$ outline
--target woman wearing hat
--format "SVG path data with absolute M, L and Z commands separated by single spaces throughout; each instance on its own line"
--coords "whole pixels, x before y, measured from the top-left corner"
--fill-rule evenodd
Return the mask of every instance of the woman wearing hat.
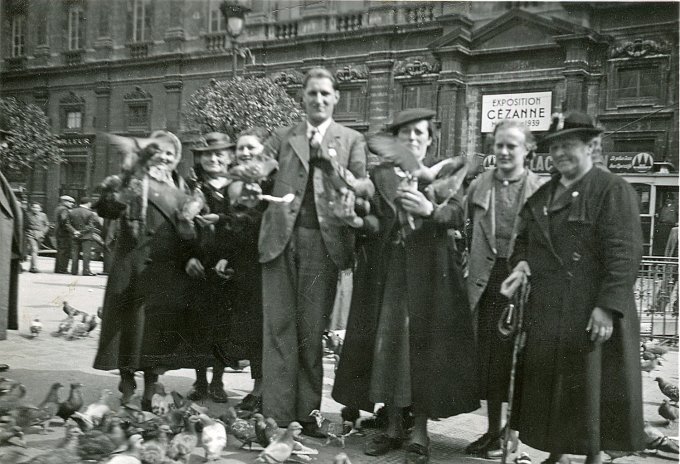
M 507 400 L 512 354 L 512 340 L 502 338 L 498 330 L 498 321 L 509 301 L 500 292 L 500 285 L 509 274 L 508 261 L 517 235 L 519 209 L 541 184 L 540 177 L 525 168 L 527 158 L 536 148 L 535 140 L 530 130 L 521 122 L 513 120 L 502 120 L 494 127 L 494 152 L 496 159 L 496 167 L 481 174 L 471 185 L 467 193 L 467 209 L 472 228 L 470 243 L 469 274 L 466 281 L 469 301 L 477 322 L 480 396 L 487 401 L 488 431 L 465 449 L 468 454 L 479 454 L 488 458 L 497 458 L 501 456 L 501 421 L 502 403 Z
M 122 402 L 127 402 L 135 392 L 136 385 L 134 373 L 139 370 L 144 371 L 144 391 L 142 404 L 147 410 L 159 375 L 170 369 L 193 367 L 196 362 L 189 341 L 188 329 L 192 320 L 192 311 L 187 297 L 191 283 L 183 268 L 189 257 L 190 242 L 181 238 L 177 230 L 178 213 L 188 198 L 185 183 L 175 170 L 181 157 L 181 143 L 173 133 L 157 130 L 149 137 L 129 146 L 145 145 L 143 149 L 134 154 L 135 166 L 120 179 L 106 179 L 104 192 L 98 203 L 98 213 L 103 217 L 120 220 L 120 232 L 107 285 L 102 312 L 102 329 L 94 367 L 103 370 L 119 369 L 121 378 L 119 389 L 123 395 Z
M 262 273 L 258 257 L 258 239 L 262 216 L 267 204 L 248 195 L 244 196 L 244 182 L 236 179 L 230 185 L 228 191 L 229 206 L 226 221 L 227 240 L 237 252 L 232 254 L 229 264 L 234 269 L 233 286 L 233 310 L 231 315 L 229 335 L 217 345 L 216 355 L 226 362 L 247 359 L 250 363 L 251 376 L 254 381 L 253 390 L 245 396 L 237 408 L 257 412 L 262 409 L 262 346 L 263 342 Z M 264 128 L 254 127 L 239 134 L 236 146 L 235 165 L 239 166 L 253 161 L 255 157 L 262 155 L 268 133 Z M 268 190 L 267 184 L 260 187 Z
M 555 115 L 551 127 L 542 141 L 552 157 L 557 173 L 528 200 L 521 212 L 522 226 L 510 260 L 515 269 L 502 285 L 501 291 L 509 297 L 523 281 L 530 281 L 531 295 L 525 315 L 526 339 L 519 381 L 517 415 L 513 414 L 513 426 L 528 445 L 551 453 L 545 463 L 569 463 L 568 454 L 586 454 L 586 464 L 602 463 L 601 450 L 635 451 L 645 448 L 644 441 L 639 358 L 639 323 L 636 311 L 633 290 L 642 253 L 642 243 L 637 194 L 624 179 L 599 169 L 594 169 L 592 160 L 593 140 L 601 131 L 587 114 L 573 112 L 566 115 Z
M 415 423 L 406 451 L 406 463 L 426 463 L 429 459 L 428 418 L 442 418 L 472 411 L 479 407 L 473 329 L 461 269 L 460 255 L 449 239 L 449 234 L 463 227 L 464 218 L 461 191 L 441 204 L 434 204 L 423 192 L 426 183 L 415 186 L 401 169 L 382 163 L 371 172 L 376 188 L 369 215 L 365 217 L 346 337 L 333 391 L 333 398 L 343 404 L 372 412 L 374 403 L 385 403 L 389 421 L 386 430 L 367 444 L 365 454 L 379 456 L 401 447 L 405 437 L 402 415 L 405 408 L 412 408 Z M 399 143 L 408 148 L 421 165 L 434 137 L 433 110 L 413 109 L 398 113 L 388 128 Z
M 197 353 L 196 378 L 193 391 L 188 395 L 191 400 L 198 401 L 210 397 L 213 401 L 223 403 L 229 400 L 224 390 L 222 378 L 226 364 L 212 355 L 214 344 L 225 337 L 229 332 L 229 312 L 231 303 L 232 285 L 230 278 L 231 256 L 235 248 L 226 233 L 225 227 L 228 209 L 227 190 L 229 183 L 226 173 L 233 154 L 234 144 L 227 134 L 214 132 L 205 135 L 199 145 L 193 148 L 195 163 L 195 177 L 192 188 L 200 189 L 205 199 L 205 209 L 195 219 L 197 226 L 197 238 L 192 255 L 185 267 L 187 274 L 193 278 L 192 295 L 195 309 L 193 346 Z M 209 385 L 207 379 L 207 367 L 213 367 L 213 375 Z

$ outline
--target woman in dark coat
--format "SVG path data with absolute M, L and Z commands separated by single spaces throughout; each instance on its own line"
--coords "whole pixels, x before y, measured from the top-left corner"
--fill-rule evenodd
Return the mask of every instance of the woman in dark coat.
M 534 448 L 551 452 L 545 463 L 569 463 L 565 454 L 587 454 L 586 464 L 602 463 L 601 449 L 632 451 L 644 449 L 643 421 L 639 356 L 639 324 L 634 299 L 633 289 L 642 253 L 642 242 L 637 195 L 623 178 L 593 167 L 591 156 L 593 137 L 602 131 L 583 113 L 556 116 L 543 142 L 549 150 L 558 173 L 529 199 L 521 213 L 523 227 L 517 239 L 511 261 L 515 266 L 513 273 L 503 284 L 503 294 L 510 295 L 520 282 L 528 278 L 531 285 L 530 301 L 525 316 L 526 340 L 518 388 L 518 402 L 513 419 L 523 441 Z
M 229 205 L 226 220 L 227 239 L 236 251 L 232 256 L 229 264 L 234 270 L 233 311 L 230 320 L 229 336 L 219 344 L 217 352 L 225 362 L 246 359 L 250 362 L 251 377 L 254 381 L 253 389 L 237 407 L 242 410 L 260 411 L 262 403 L 262 294 L 261 267 L 259 263 L 258 246 L 259 231 L 263 213 L 267 204 L 254 198 L 243 198 L 243 182 L 236 179 L 228 189 Z M 257 127 L 242 132 L 237 139 L 235 165 L 243 164 L 262 154 L 264 149 L 264 142 L 268 136 L 266 130 Z M 267 185 L 261 186 L 267 191 Z
M 178 231 L 178 212 L 188 199 L 183 181 L 174 171 L 181 156 L 181 144 L 175 135 L 164 131 L 157 131 L 151 135 L 152 142 L 144 156 L 140 155 L 140 165 L 128 178 L 129 182 L 115 195 L 109 191 L 101 196 L 97 209 L 99 214 L 110 219 L 120 218 L 120 233 L 116 246 L 103 304 L 102 327 L 94 368 L 104 370 L 119 369 L 121 378 L 119 386 L 125 403 L 133 395 L 136 387 L 134 371 L 144 370 L 144 387 L 143 406 L 149 408 L 154 384 L 160 374 L 171 369 L 193 367 L 195 360 L 189 342 L 188 328 L 192 319 L 191 308 L 187 299 L 191 282 L 184 270 L 191 242 L 182 238 Z
M 375 403 L 385 403 L 389 422 L 386 431 L 367 444 L 366 454 L 381 455 L 401 446 L 405 432 L 402 428 L 402 408 L 412 407 L 416 423 L 407 450 L 407 462 L 427 462 L 429 458 L 428 418 L 441 418 L 472 411 L 479 407 L 474 341 L 471 318 L 461 271 L 461 261 L 452 239 L 454 229 L 462 229 L 464 219 L 460 192 L 441 205 L 434 205 L 420 190 L 405 184 L 397 168 L 383 165 L 373 169 L 371 176 L 377 190 L 371 204 L 371 214 L 364 218 L 364 237 L 359 249 L 352 301 L 345 341 L 332 395 L 339 403 L 371 411 Z M 409 148 L 420 162 L 432 143 L 433 131 L 431 122 L 434 112 L 427 110 L 408 110 L 396 115 L 391 128 L 398 140 Z
M 228 364 L 213 356 L 213 349 L 215 344 L 229 334 L 229 321 L 233 285 L 231 281 L 230 263 L 234 250 L 233 242 L 227 235 L 225 226 L 229 207 L 227 190 L 229 183 L 226 173 L 233 154 L 234 144 L 227 134 L 214 132 L 205 135 L 202 143 L 193 148 L 195 160 L 195 178 L 189 182 L 192 189 L 200 189 L 205 199 L 204 210 L 195 219 L 197 227 L 197 238 L 191 257 L 187 263 L 185 270 L 193 279 L 192 293 L 195 310 L 192 345 L 199 363 L 194 366 L 196 370 L 196 380 L 193 391 L 187 396 L 195 402 L 209 397 L 216 402 L 223 403 L 228 401 L 228 396 L 224 390 L 223 379 L 224 369 Z M 207 367 L 213 367 L 213 375 L 209 385 L 207 379 Z

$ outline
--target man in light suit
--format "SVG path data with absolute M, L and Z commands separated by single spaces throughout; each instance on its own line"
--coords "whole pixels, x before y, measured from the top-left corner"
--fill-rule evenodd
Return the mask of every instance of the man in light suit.
M 307 116 L 305 122 L 276 131 L 265 145 L 265 152 L 277 159 L 279 163 L 272 194 L 281 197 L 292 192 L 296 198 L 289 204 L 271 203 L 264 214 L 259 239 L 259 254 L 263 269 L 263 414 L 274 418 L 281 427 L 296 420 L 303 424 L 303 433 L 309 436 L 323 436 L 310 414 L 314 409 L 320 409 L 323 377 L 322 358 L 322 335 L 332 311 L 339 271 L 351 267 L 354 243 L 354 230 L 337 211 L 338 195 L 329 179 L 334 176 L 350 183 L 366 178 L 366 156 L 365 141 L 362 135 L 333 121 L 332 114 L 340 96 L 334 78 L 326 69 L 316 68 L 308 71 L 303 83 L 303 102 Z M 344 198 L 353 210 L 354 198 Z

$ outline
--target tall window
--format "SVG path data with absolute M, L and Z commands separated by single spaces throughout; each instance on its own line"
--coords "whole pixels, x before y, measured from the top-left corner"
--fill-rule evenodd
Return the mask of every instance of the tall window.
M 224 16 L 220 10 L 218 2 L 210 2 L 209 21 L 209 32 L 212 33 L 218 32 L 222 32 L 226 31 Z
M 15 15 L 12 19 L 11 23 L 12 39 L 12 48 L 11 53 L 12 57 L 19 57 L 25 55 L 25 35 L 26 31 L 25 20 L 25 15 Z
M 153 8 L 153 4 L 151 0 L 128 0 L 127 7 L 127 22 L 128 40 L 132 42 L 142 42 L 152 40 Z
M 72 111 L 67 111 L 66 116 L 66 129 L 82 129 L 82 112 L 78 110 L 74 110 Z
M 85 19 L 83 9 L 80 7 L 70 7 L 68 14 L 68 26 L 69 50 L 78 50 L 84 48 L 84 34 L 85 26 L 84 21 Z
M 434 108 L 435 105 L 433 88 L 431 84 L 426 84 L 424 85 L 404 85 L 402 92 L 402 109 L 413 108 Z
M 639 68 L 618 69 L 618 98 L 625 98 L 654 97 L 660 96 L 659 95 L 661 77 L 659 67 L 641 67 Z

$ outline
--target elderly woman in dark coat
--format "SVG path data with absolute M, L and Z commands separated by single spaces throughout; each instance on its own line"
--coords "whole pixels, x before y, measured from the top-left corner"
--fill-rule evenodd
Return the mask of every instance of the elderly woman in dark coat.
M 196 361 L 188 342 L 189 338 L 187 331 L 192 317 L 187 299 L 191 282 L 184 269 L 188 256 L 190 240 L 181 238 L 179 231 L 180 221 L 178 213 L 188 200 L 184 182 L 176 173 L 175 169 L 181 157 L 181 144 L 174 134 L 163 131 L 155 131 L 140 154 L 138 164 L 124 178 L 122 187 L 119 180 L 111 179 L 106 184 L 118 191 L 105 190 L 97 206 L 100 215 L 111 219 L 120 218 L 120 230 L 104 300 L 102 319 L 102 329 L 94 367 L 103 370 L 119 369 L 121 378 L 119 386 L 125 403 L 133 395 L 136 387 L 134 371 L 144 370 L 144 386 L 143 407 L 149 408 L 154 384 L 160 374 L 171 369 L 192 367 Z
M 467 203 L 468 219 L 471 223 L 469 274 L 466 281 L 470 305 L 476 318 L 478 339 L 478 354 L 480 378 L 480 396 L 487 401 L 488 431 L 465 449 L 468 454 L 479 454 L 488 458 L 497 458 L 501 456 L 501 423 L 502 403 L 507 400 L 513 345 L 510 339 L 502 338 L 498 330 L 498 321 L 509 300 L 499 293 L 501 284 L 509 274 L 508 260 L 517 235 L 519 211 L 525 202 L 541 184 L 541 178 L 525 168 L 526 158 L 536 147 L 535 139 L 529 129 L 520 122 L 513 120 L 503 120 L 494 127 L 494 151 L 496 158 L 496 167 L 481 174 L 471 185 L 467 193 Z M 516 433 L 512 440 L 516 443 Z
M 412 407 L 415 421 L 405 459 L 410 463 L 425 463 L 429 458 L 428 418 L 440 418 L 473 411 L 479 407 L 472 321 L 461 271 L 460 256 L 450 237 L 455 229 L 462 230 L 464 217 L 460 192 L 442 204 L 436 206 L 422 192 L 423 184 L 416 188 L 404 184 L 401 170 L 383 164 L 372 171 L 371 176 L 377 191 L 371 202 L 371 214 L 364 218 L 365 237 L 360 248 L 346 338 L 332 395 L 340 403 L 371 411 L 375 403 L 385 403 L 389 422 L 386 431 L 367 444 L 366 454 L 378 456 L 401 447 L 405 432 L 402 426 L 402 408 Z M 399 113 L 390 127 L 399 142 L 407 146 L 421 163 L 433 140 L 432 111 L 417 109 Z
M 557 114 L 543 142 L 548 148 L 558 173 L 528 200 L 521 213 L 523 223 L 511 260 L 515 268 L 502 287 L 502 292 L 510 296 L 522 281 L 530 280 L 531 288 L 529 305 L 525 314 L 526 341 L 519 386 L 516 428 L 527 445 L 551 452 L 545 463 L 568 463 L 567 454 L 586 454 L 586 464 L 601 464 L 601 449 L 632 451 L 644 449 L 643 419 L 639 357 L 639 323 L 635 306 L 633 289 L 642 253 L 642 241 L 637 196 L 632 187 L 622 178 L 593 167 L 591 156 L 593 138 L 601 132 L 588 115 L 574 112 L 563 116 Z
M 195 310 L 195 317 L 192 325 L 193 331 L 192 345 L 199 363 L 194 366 L 196 370 L 196 380 L 193 391 L 187 396 L 194 402 L 210 397 L 213 401 L 223 403 L 228 401 L 228 396 L 224 390 L 223 379 L 224 368 L 229 364 L 213 356 L 215 344 L 229 335 L 229 320 L 233 286 L 229 266 L 234 250 L 233 241 L 227 236 L 226 227 L 227 214 L 229 208 L 227 191 L 229 183 L 226 173 L 232 157 L 234 144 L 227 134 L 215 132 L 204 135 L 201 142 L 193 149 L 195 160 L 195 177 L 189 182 L 192 189 L 200 189 L 205 199 L 204 209 L 195 219 L 197 227 L 197 236 L 192 255 L 185 267 L 187 274 L 193 278 L 192 299 Z M 207 379 L 207 367 L 213 367 L 213 375 L 209 385 Z

